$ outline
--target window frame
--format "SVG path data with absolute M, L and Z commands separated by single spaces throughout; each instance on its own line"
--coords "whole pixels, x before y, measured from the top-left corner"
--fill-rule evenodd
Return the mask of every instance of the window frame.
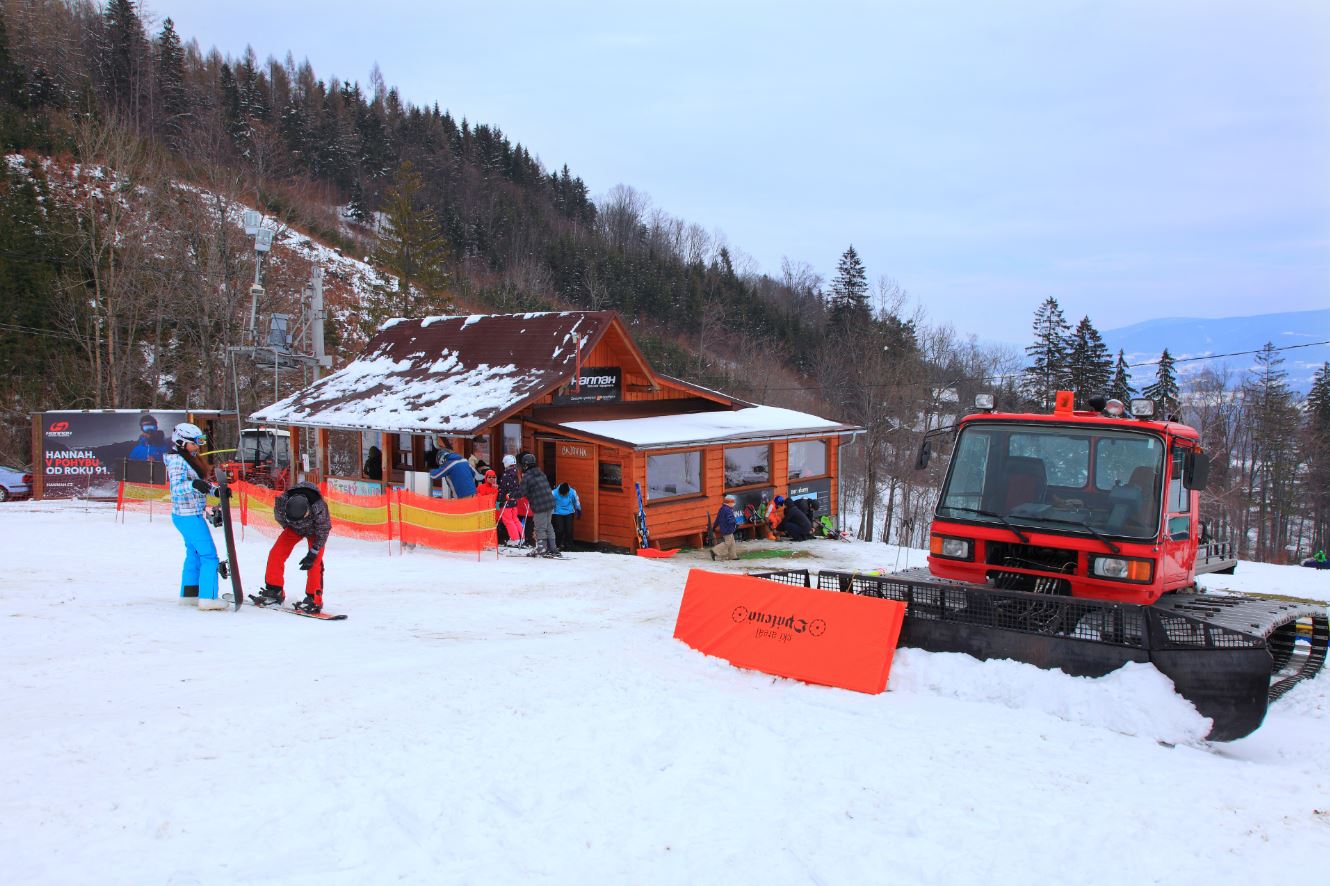
M 830 465 L 830 441 L 826 438 L 815 438 L 809 439 L 791 440 L 787 442 L 786 465 L 786 484 L 794 480 L 805 481 L 812 479 L 819 479 L 831 476 Z M 790 472 L 793 461 L 790 457 L 790 451 L 795 445 L 818 443 L 823 447 L 823 468 L 822 473 L 794 476 Z
M 760 443 L 721 447 L 722 465 L 722 483 L 724 491 L 735 491 L 753 488 L 773 487 L 774 485 L 771 479 L 771 470 L 773 450 L 772 443 Z M 730 450 L 753 449 L 759 449 L 766 448 L 766 466 L 767 470 L 765 479 L 742 484 L 730 485 L 726 470 L 726 455 Z
M 644 453 L 645 459 L 643 467 L 644 491 L 643 504 L 652 504 L 704 497 L 706 488 L 705 479 L 705 449 L 701 448 L 687 449 L 653 453 Z M 656 497 L 651 494 L 650 473 L 651 459 L 656 458 L 695 455 L 698 460 L 698 486 L 697 490 L 692 490 L 662 497 Z

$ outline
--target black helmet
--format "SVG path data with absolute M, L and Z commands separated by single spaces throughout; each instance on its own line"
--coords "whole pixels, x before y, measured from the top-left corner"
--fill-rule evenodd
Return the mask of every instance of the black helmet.
M 524 453 L 521 457 L 520 463 L 523 470 L 529 470 L 536 467 L 537 463 L 536 457 L 531 453 Z
M 307 496 L 297 494 L 289 496 L 286 507 L 286 514 L 289 520 L 301 520 L 309 513 L 309 501 Z

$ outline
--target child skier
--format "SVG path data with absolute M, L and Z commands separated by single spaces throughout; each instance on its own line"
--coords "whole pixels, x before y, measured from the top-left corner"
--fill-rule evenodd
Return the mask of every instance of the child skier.
M 184 540 L 186 554 L 182 572 L 180 598 L 182 603 L 196 606 L 201 610 L 225 610 L 229 605 L 218 597 L 218 555 L 205 517 L 206 499 L 209 494 L 219 495 L 225 492 L 203 478 L 206 471 L 199 455 L 200 447 L 206 443 L 206 436 L 200 428 L 190 423 L 180 423 L 174 427 L 172 438 L 173 449 L 164 455 L 170 489 L 173 524 Z
M 293 607 L 313 615 L 321 612 L 323 601 L 324 549 L 331 530 L 331 517 L 326 503 L 315 485 L 302 481 L 278 496 L 274 505 L 274 518 L 284 529 L 270 550 L 265 577 L 265 584 L 259 596 L 251 595 L 251 600 L 258 606 L 280 605 L 284 600 L 284 570 L 286 561 L 296 543 L 303 538 L 307 541 L 308 551 L 299 564 L 301 570 L 307 571 L 306 596 Z
M 709 550 L 710 555 L 712 560 L 718 560 L 717 548 L 722 548 L 723 559 L 737 560 L 738 556 L 735 546 L 735 532 L 737 528 L 737 519 L 733 508 L 738 499 L 732 494 L 725 494 L 723 504 L 717 513 L 713 526 L 713 537 L 719 539 Z
M 543 556 L 553 558 L 562 558 L 552 527 L 552 514 L 555 502 L 548 480 L 542 471 L 538 470 L 536 458 L 533 454 L 527 453 L 522 456 L 521 466 L 522 480 L 522 491 L 528 502 L 534 523 L 534 548 L 527 556 Z
M 524 529 L 518 518 L 518 504 L 522 496 L 520 474 L 518 470 L 516 458 L 510 454 L 505 454 L 502 460 L 504 469 L 502 475 L 498 480 L 498 504 L 500 521 L 504 527 L 507 537 L 506 544 L 510 547 L 521 547 L 525 545 Z

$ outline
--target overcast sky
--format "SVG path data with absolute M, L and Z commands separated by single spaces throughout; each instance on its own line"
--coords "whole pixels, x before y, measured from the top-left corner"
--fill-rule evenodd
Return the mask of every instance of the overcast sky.
M 460 118 L 496 125 L 554 170 L 567 163 L 597 197 L 622 182 L 649 196 L 654 207 L 719 233 L 758 270 L 779 276 L 783 257 L 831 277 L 840 254 L 853 243 L 873 280 L 890 276 L 937 320 L 987 339 L 1027 344 L 1032 313 L 1045 296 L 1056 296 L 1073 323 L 1087 313 L 1101 330 L 1162 316 L 1216 317 L 1319 308 L 1330 304 L 1330 1 L 1079 2 L 715 2 L 413 2 L 147 0 L 147 12 L 172 17 L 183 37 L 237 56 L 250 44 L 260 56 L 309 58 L 319 76 L 366 81 L 375 62 L 409 102 L 438 104 Z

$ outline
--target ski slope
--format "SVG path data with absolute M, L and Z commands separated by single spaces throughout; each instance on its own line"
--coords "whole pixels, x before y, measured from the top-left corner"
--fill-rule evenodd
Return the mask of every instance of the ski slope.
M 687 568 L 713 565 L 693 553 L 662 561 L 586 553 L 561 562 L 504 557 L 479 560 L 333 538 L 328 549 L 327 607 L 351 618 L 326 623 L 259 609 L 203 613 L 176 603 L 181 544 L 168 519 L 132 514 L 120 525 L 110 505 L 24 501 L 0 506 L 4 569 L 0 580 L 0 877 L 6 884 L 282 883 L 915 883 L 1256 884 L 1314 869 L 1330 854 L 1330 678 L 1324 675 L 1275 703 L 1262 729 L 1237 743 L 1205 744 L 1206 722 L 1148 665 L 1089 681 L 1014 663 L 900 650 L 885 695 L 871 696 L 740 671 L 671 639 Z M 895 568 L 923 564 L 922 552 L 818 540 L 799 547 L 813 558 L 743 561 L 735 566 Z M 1206 584 L 1330 599 L 1330 572 L 1243 564 L 1237 575 L 1206 578 Z M 252 532 L 241 544 L 242 573 L 250 589 L 259 584 L 268 541 Z M 294 556 L 288 568 L 288 591 L 302 587 Z

